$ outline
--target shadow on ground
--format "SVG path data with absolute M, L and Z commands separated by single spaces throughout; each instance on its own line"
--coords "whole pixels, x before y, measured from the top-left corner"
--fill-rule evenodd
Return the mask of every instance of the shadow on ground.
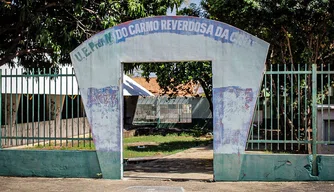
M 160 159 L 148 162 L 136 164 L 127 164 L 125 167 L 124 171 L 144 172 L 151 173 L 195 173 L 212 174 L 213 172 L 213 160 L 211 159 L 183 158 L 162 158 L 164 159 Z
M 194 147 L 181 152 L 154 160 L 143 162 L 140 161 L 135 163 L 134 162 L 128 163 L 124 165 L 124 176 L 130 178 L 167 178 L 172 180 L 175 179 L 198 180 L 208 180 L 212 179 L 213 175 L 213 155 L 212 144 L 208 144 L 207 146 Z M 175 142 L 179 145 L 185 142 Z M 168 148 L 166 145 L 166 151 Z
M 212 140 L 194 140 L 192 141 L 176 141 L 166 142 L 155 145 L 149 145 L 151 144 L 146 145 L 145 144 L 143 148 L 136 146 L 126 146 L 128 150 L 136 151 L 141 152 L 169 152 L 173 151 L 189 149 L 190 148 L 200 146 L 205 146 L 210 144 L 211 142 L 212 144 Z

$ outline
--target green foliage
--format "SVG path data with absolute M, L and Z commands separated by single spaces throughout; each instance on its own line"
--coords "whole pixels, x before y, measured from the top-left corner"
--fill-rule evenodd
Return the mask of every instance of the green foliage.
M 197 125 L 196 124 L 193 128 L 193 136 L 197 138 L 205 134 L 203 128 Z
M 2 0 L 0 3 L 0 65 L 17 63 L 28 68 L 48 68 L 57 65 L 63 65 L 70 64 L 69 53 L 80 44 L 93 35 L 104 29 L 111 27 L 120 23 L 138 18 L 156 15 L 165 15 L 168 8 L 181 5 L 182 1 L 178 0 L 171 1 L 151 0 L 109 0 L 105 1 L 97 0 L 79 0 L 75 1 L 71 0 L 58 1 L 50 0 Z
M 124 158 L 142 157 L 149 156 L 161 156 L 173 154 L 200 145 L 206 145 L 210 143 L 213 139 L 202 138 L 196 139 L 188 134 L 183 134 L 179 136 L 176 134 L 167 134 L 166 136 L 158 135 L 143 136 L 123 138 L 123 148 Z M 73 145 L 70 143 L 63 143 L 63 146 L 51 144 L 44 146 L 41 145 L 29 148 L 30 149 L 55 150 L 95 150 L 94 144 L 86 141 L 85 143 L 82 141 L 78 142 L 76 141 Z M 141 146 L 145 144 L 145 148 L 139 148 L 136 146 Z
M 237 0 L 233 1 L 229 0 L 204 0 L 202 3 L 203 9 L 209 13 L 209 18 L 225 22 L 235 26 L 259 37 L 270 43 L 270 49 L 267 64 L 292 64 L 291 68 L 296 68 L 296 64 L 314 64 L 329 63 L 333 62 L 333 51 L 334 25 L 333 21 L 334 11 L 334 1 L 312 0 L 308 1 L 298 0 Z

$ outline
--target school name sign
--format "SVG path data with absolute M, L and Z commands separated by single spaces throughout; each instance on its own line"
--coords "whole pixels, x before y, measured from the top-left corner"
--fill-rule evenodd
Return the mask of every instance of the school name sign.
M 226 24 L 209 20 L 204 20 L 199 18 L 171 17 L 156 17 L 152 18 L 147 18 L 124 23 L 109 29 L 108 29 L 88 40 L 76 49 L 74 55 L 76 60 L 80 62 L 91 55 L 95 51 L 102 47 L 120 43 L 126 41 L 126 39 L 139 35 L 145 35 L 157 33 L 173 33 L 181 35 L 202 35 L 224 43 L 230 43 L 245 47 L 253 46 L 255 42 L 250 34 L 246 33 Z

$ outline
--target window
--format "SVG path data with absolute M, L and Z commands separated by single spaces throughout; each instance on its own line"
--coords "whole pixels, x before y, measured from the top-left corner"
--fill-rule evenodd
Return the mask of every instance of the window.
M 156 122 L 156 106 L 153 104 L 137 104 L 137 108 L 135 113 L 134 122 L 137 123 L 145 123 Z
M 334 120 L 324 120 L 323 135 L 323 140 L 325 141 L 329 141 L 334 142 Z M 332 144 L 330 145 L 334 145 L 334 143 Z
M 191 104 L 161 104 L 157 106 L 154 104 L 137 104 L 137 108 L 135 113 L 134 122 L 137 123 L 158 123 L 158 120 L 160 120 L 160 123 L 191 123 L 192 121 L 192 115 Z
M 191 123 L 192 121 L 191 104 L 162 104 L 164 105 L 160 105 L 160 122 L 163 123 Z

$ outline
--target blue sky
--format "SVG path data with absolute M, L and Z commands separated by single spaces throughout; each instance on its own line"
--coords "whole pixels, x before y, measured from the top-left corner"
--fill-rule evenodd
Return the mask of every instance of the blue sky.
M 200 4 L 201 0 L 190 0 L 188 1 L 190 5 L 190 3 L 194 3 L 198 5 Z M 169 15 L 173 15 L 171 16 L 176 15 L 175 9 L 173 12 L 170 12 L 166 14 Z M 180 7 L 186 6 L 187 5 L 184 5 Z

